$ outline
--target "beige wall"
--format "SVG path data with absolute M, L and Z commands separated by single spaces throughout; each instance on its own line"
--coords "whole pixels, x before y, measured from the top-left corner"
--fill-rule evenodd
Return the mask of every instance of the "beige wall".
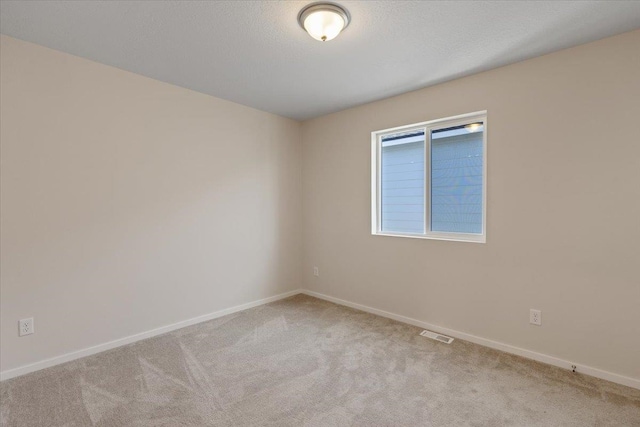
M 636 31 L 315 119 L 303 124 L 303 202 L 304 282 L 306 289 L 612 372 L 640 380 L 640 31 Z M 375 236 L 370 235 L 370 135 L 371 131 L 487 109 L 488 113 L 488 179 L 487 244 L 480 244 Z M 543 327 L 528 325 L 529 308 L 542 309 Z M 313 265 L 320 267 L 320 277 L 312 277 Z
M 640 54 L 640 30 L 305 122 L 300 123 L 3 36 L 0 48 L 1 210 L 0 367 L 3 371 L 294 289 L 303 284 L 307 289 L 564 359 L 640 379 L 640 128 Z M 485 109 L 489 111 L 487 244 L 394 238 L 370 235 L 370 131 Z M 37 334 L 17 338 L 17 319 L 35 316 Z M 543 327 L 528 325 L 528 308 L 543 310 Z M 312 277 L 312 266 L 320 266 L 320 277 Z
M 9 369 L 298 288 L 300 283 L 301 166 L 300 123 L 3 36 L 1 40 L 1 275 L 1 371 Z M 34 316 L 36 334 L 18 339 L 17 320 Z

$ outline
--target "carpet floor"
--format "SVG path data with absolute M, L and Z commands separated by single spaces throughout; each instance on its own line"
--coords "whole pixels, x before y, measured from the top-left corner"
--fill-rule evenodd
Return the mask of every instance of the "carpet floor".
M 395 426 L 640 426 L 640 391 L 531 361 L 457 339 L 449 345 L 419 336 L 418 328 L 300 294 L 290 298 L 230 315 L 0 383 L 1 422 L 3 426 Z

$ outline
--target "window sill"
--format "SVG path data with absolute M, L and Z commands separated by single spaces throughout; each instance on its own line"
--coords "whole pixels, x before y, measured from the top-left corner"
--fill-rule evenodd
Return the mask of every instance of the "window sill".
M 421 239 L 450 241 L 476 243 L 486 243 L 486 235 L 463 234 L 453 233 L 435 233 L 425 234 L 412 234 L 377 232 L 373 232 L 372 235 L 376 236 L 397 237 Z

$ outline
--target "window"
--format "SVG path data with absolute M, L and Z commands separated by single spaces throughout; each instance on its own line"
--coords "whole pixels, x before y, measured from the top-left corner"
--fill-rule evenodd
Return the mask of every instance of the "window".
M 486 111 L 379 131 L 372 133 L 372 234 L 464 241 L 485 242 L 486 180 L 486 132 L 487 124 Z

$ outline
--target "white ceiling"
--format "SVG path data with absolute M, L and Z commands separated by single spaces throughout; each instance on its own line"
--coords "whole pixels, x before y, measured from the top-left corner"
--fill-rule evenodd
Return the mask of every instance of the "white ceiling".
M 640 1 L 571 2 L 557 1 L 515 2 L 339 1 L 352 15 L 352 23 L 337 39 L 324 43 L 313 40 L 298 25 L 296 18 L 300 9 L 311 1 L 29 1 L 0 1 L 0 31 L 5 34 L 177 85 L 299 120 L 310 118 L 605 37 L 640 27 Z

